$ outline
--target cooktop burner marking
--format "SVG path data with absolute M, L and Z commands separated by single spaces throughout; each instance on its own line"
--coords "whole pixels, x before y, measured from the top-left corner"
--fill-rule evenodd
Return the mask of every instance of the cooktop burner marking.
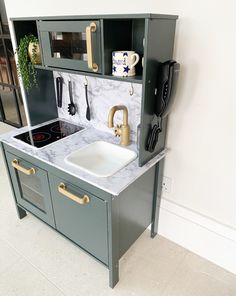
M 37 133 L 33 133 L 31 138 L 30 134 L 27 138 L 27 139 L 30 143 L 33 139 L 34 142 L 39 142 L 46 141 L 51 138 L 51 135 L 49 133 L 45 132 L 39 132 Z
M 55 125 L 50 128 L 50 131 L 57 133 L 62 133 L 64 129 L 63 128 L 63 127 L 57 124 Z

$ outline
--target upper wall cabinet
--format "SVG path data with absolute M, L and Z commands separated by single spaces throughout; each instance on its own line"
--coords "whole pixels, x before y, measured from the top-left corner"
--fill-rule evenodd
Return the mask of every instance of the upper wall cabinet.
M 159 119 L 155 116 L 159 91 L 162 72 L 162 63 L 172 59 L 173 55 L 176 22 L 177 16 L 173 15 L 151 14 L 138 14 L 122 15 L 64 16 L 25 18 L 12 19 L 17 45 L 25 34 L 33 34 L 39 38 L 42 55 L 42 65 L 36 65 L 39 87 L 32 90 L 27 96 L 28 108 L 32 124 L 37 124 L 57 117 L 57 111 L 53 70 L 105 78 L 134 83 L 138 83 L 142 85 L 141 109 L 139 147 L 139 164 L 142 166 L 165 148 L 167 118 L 162 119 L 161 131 L 158 135 L 158 142 L 152 152 L 146 147 L 150 137 L 150 132 L 160 124 Z M 136 76 L 112 76 L 112 57 L 113 51 L 122 51 L 133 51 L 139 55 L 139 61 L 135 68 Z M 122 66 L 123 58 L 118 61 Z
M 21 38 L 28 34 L 32 34 L 39 38 L 41 53 L 42 65 L 35 67 L 39 69 L 68 71 L 74 73 L 85 72 L 89 75 L 96 75 L 119 80 L 142 83 L 145 64 L 144 58 L 146 49 L 145 43 L 147 32 L 147 25 L 151 15 L 147 14 L 139 14 L 135 15 L 117 15 L 95 16 L 88 17 L 84 16 L 56 17 L 49 17 L 13 19 L 13 23 L 17 42 L 18 45 Z M 120 77 L 112 75 L 112 51 L 122 51 L 120 50 L 133 51 L 138 54 L 140 58 L 138 63 L 135 67 L 136 75 L 131 77 Z M 153 14 L 152 17 L 157 17 Z
M 89 72 L 93 72 L 102 73 L 101 55 L 101 36 L 100 21 L 86 21 L 80 20 L 78 21 L 39 21 L 39 26 L 38 26 L 41 43 L 44 65 L 60 68 L 71 69 Z
M 42 19 L 37 22 L 38 26 L 38 31 L 42 52 L 43 67 L 66 69 L 96 74 L 112 76 L 112 52 L 119 50 L 132 50 L 139 54 L 140 60 L 136 67 L 136 76 L 131 78 L 131 80 L 137 80 L 141 83 L 143 68 L 141 61 L 144 54 L 145 19 L 141 18 L 129 19 L 123 18 L 99 19 L 98 18 L 87 20 L 46 20 Z M 122 76 L 120 79 L 124 79 Z

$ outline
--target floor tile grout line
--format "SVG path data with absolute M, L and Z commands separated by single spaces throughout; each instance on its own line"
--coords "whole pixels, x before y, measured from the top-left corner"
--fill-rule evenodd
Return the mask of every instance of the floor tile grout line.
M 5 240 L 4 240 L 13 250 L 29 264 L 35 269 L 49 282 L 63 294 L 63 296 L 67 296 L 63 290 L 59 287 L 44 274 L 40 269 L 36 266 L 25 256 L 18 250 L 12 245 L 11 244 L 9 241 Z
M 209 277 L 213 278 L 213 279 L 222 283 L 223 283 L 228 286 L 235 287 L 235 286 L 227 281 L 222 279 L 223 278 L 217 277 L 214 275 L 204 271 L 201 271 L 201 273 L 207 275 Z
M 183 256 L 182 260 L 180 260 L 180 261 L 177 265 L 174 271 L 173 270 L 173 274 L 170 277 L 168 283 L 167 282 L 163 290 L 162 295 L 159 296 L 165 296 L 165 294 L 164 294 L 168 287 L 168 285 L 170 282 L 176 275 L 180 266 L 186 258 L 190 252 L 187 250 L 186 250 L 184 255 Z

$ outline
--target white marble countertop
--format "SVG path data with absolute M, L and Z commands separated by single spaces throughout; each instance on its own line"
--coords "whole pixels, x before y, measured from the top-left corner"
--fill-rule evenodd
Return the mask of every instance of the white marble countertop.
M 167 148 L 142 167 L 139 167 L 137 158 L 125 167 L 110 177 L 96 177 L 76 167 L 65 162 L 64 159 L 70 153 L 84 146 L 96 141 L 101 140 L 116 144 L 119 144 L 120 139 L 108 133 L 92 128 L 86 128 L 83 130 L 44 147 L 39 149 L 34 147 L 14 138 L 14 136 L 58 120 L 59 119 L 49 121 L 39 125 L 31 127 L 24 127 L 7 133 L 0 136 L 0 141 L 1 141 L 25 153 L 59 169 L 82 180 L 103 190 L 113 195 L 117 196 L 126 188 L 149 169 L 163 158 L 164 158 L 167 152 Z M 138 154 L 137 148 L 135 143 L 131 143 L 127 148 L 137 152 Z M 62 120 L 68 121 L 67 120 L 60 118 Z

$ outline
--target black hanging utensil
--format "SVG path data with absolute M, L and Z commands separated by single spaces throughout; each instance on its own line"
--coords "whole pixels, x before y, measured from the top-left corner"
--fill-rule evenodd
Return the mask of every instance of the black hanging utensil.
M 57 98 L 57 105 L 60 109 L 62 106 L 62 100 L 63 84 L 63 79 L 62 77 L 58 77 L 56 78 L 56 82 Z
M 86 81 L 84 85 L 85 87 L 85 96 L 87 105 L 86 114 L 86 118 L 89 122 L 91 120 L 90 109 L 88 99 L 88 87 L 87 78 Z
M 74 116 L 76 112 L 76 107 L 73 101 L 72 86 L 72 84 L 70 80 L 68 83 L 69 92 L 70 102 L 68 105 L 68 111 L 71 116 Z

